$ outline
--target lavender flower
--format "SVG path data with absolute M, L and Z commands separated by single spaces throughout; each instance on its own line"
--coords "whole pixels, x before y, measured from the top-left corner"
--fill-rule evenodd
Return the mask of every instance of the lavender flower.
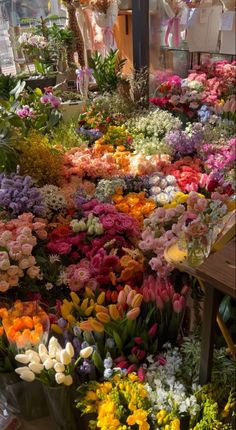
M 11 174 L 9 177 L 4 174 L 0 174 L 0 205 L 3 209 L 8 211 L 14 217 L 26 212 L 30 212 L 37 216 L 42 216 L 44 213 L 45 207 L 44 209 L 43 199 L 39 190 L 35 185 L 31 177 L 29 176 L 22 176 L 15 174 Z
M 86 129 L 83 127 L 79 127 L 81 128 L 76 129 L 77 133 L 83 137 L 87 140 L 89 140 L 91 144 L 92 143 L 99 139 L 99 138 L 103 136 L 103 133 L 98 130 L 100 129 Z

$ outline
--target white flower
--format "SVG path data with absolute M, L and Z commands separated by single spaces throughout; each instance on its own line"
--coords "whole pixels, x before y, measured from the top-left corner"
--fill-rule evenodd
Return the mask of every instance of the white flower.
M 19 367 L 15 369 L 15 372 L 20 375 L 21 373 L 27 370 L 28 370 L 30 369 L 26 366 L 22 366 L 24 367 Z
M 23 380 L 27 382 L 31 382 L 35 380 L 35 374 L 30 370 L 28 369 L 24 371 L 20 374 L 20 378 Z
M 38 350 L 39 352 L 39 356 L 42 357 L 40 356 L 44 354 L 48 355 L 48 351 L 45 345 L 43 344 L 39 344 Z
M 91 356 L 93 352 L 93 348 L 91 346 L 87 346 L 89 347 L 83 348 L 80 352 L 80 357 L 84 358 L 85 359 L 89 358 Z
M 67 342 L 66 346 L 66 350 L 72 359 L 72 356 L 73 358 L 75 351 L 74 353 L 74 349 L 73 346 L 71 342 Z
M 51 369 L 52 367 L 53 369 L 53 361 L 50 357 L 46 359 L 43 363 L 44 368 L 47 370 Z
M 54 370 L 58 373 L 63 373 L 65 371 L 65 367 L 64 364 L 60 363 L 61 362 L 56 362 L 54 365 Z
M 40 374 L 44 368 L 45 367 L 41 364 L 37 362 L 31 362 L 29 365 L 29 369 L 36 374 Z
M 48 281 L 45 285 L 46 290 L 51 290 L 53 288 L 53 284 L 49 282 Z
M 50 255 L 49 256 L 49 260 L 51 264 L 54 264 L 56 262 L 60 262 L 60 256 L 56 254 L 52 254 Z
M 72 385 L 73 381 L 72 376 L 70 375 L 66 375 L 63 382 L 64 385 L 68 386 Z
M 66 271 L 61 270 L 56 283 L 58 286 L 63 285 L 67 285 L 68 282 L 67 275 Z
M 49 356 L 52 358 L 55 358 L 58 351 L 61 351 L 61 347 L 59 343 L 55 337 L 52 337 L 49 342 L 48 349 Z
M 32 350 L 28 350 L 24 353 L 29 357 L 30 362 L 35 362 L 40 363 L 41 359 L 40 361 L 40 357 L 39 355 L 36 351 Z
M 64 373 L 59 372 L 55 374 L 55 379 L 58 385 L 59 384 L 63 384 L 66 376 Z
M 30 359 L 28 355 L 24 354 L 17 354 L 15 357 L 16 361 L 17 361 L 24 364 L 28 364 L 30 361 Z
M 71 357 L 67 351 L 68 350 L 65 349 L 61 350 L 60 355 L 60 359 L 61 363 L 64 363 L 62 364 L 67 365 L 71 363 Z

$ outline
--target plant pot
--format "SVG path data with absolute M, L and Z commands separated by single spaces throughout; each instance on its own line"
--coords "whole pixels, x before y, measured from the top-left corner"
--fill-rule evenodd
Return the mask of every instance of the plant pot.
M 76 410 L 74 406 L 75 395 L 75 391 L 74 387 L 68 387 L 64 386 L 52 387 L 44 385 L 43 387 L 47 403 L 51 418 L 57 425 L 60 430 L 77 430 L 78 426 L 76 416 Z
M 51 76 L 53 77 L 32 78 L 30 78 L 26 79 L 26 86 L 34 90 L 34 89 L 39 88 L 43 90 L 47 87 L 52 87 L 56 85 L 56 76 Z
M 60 108 L 62 113 L 63 119 L 65 122 L 69 122 L 71 120 L 76 120 L 81 112 L 83 111 L 83 107 L 84 108 L 86 103 L 83 101 L 80 101 L 76 102 L 65 102 L 61 103 Z
M 38 381 L 29 382 L 21 381 L 19 382 L 8 385 L 6 389 L 7 399 L 9 399 L 10 404 L 12 404 L 15 410 L 15 413 L 20 414 L 26 421 L 30 421 L 36 419 L 48 416 L 49 414 L 42 386 L 42 384 Z

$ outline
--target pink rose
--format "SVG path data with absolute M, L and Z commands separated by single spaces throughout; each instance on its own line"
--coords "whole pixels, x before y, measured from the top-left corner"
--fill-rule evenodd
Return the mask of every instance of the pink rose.
M 40 273 L 40 268 L 36 266 L 33 266 L 29 268 L 28 267 L 27 274 L 31 279 L 33 279 L 37 278 Z

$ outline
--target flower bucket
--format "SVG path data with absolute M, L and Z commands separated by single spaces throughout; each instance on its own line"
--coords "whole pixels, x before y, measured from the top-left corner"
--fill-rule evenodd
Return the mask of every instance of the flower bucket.
M 43 387 L 47 403 L 51 418 L 57 425 L 59 430 L 78 430 L 78 424 L 76 421 L 76 411 L 74 405 L 75 392 L 73 387 L 61 386 L 56 387 L 52 387 L 44 385 Z
M 43 390 L 42 385 L 39 381 L 30 382 L 20 381 L 21 382 L 14 383 L 7 386 L 6 389 L 7 400 L 9 401 L 9 405 L 12 405 L 15 413 L 19 414 L 27 421 L 41 418 L 49 415 L 47 406 Z
M 0 402 L 2 401 L 8 405 L 12 412 L 13 411 L 14 412 L 18 410 L 17 406 L 15 403 L 14 398 L 13 398 L 9 395 L 8 386 L 15 384 L 19 382 L 19 378 L 17 374 L 14 372 L 7 372 L 5 373 L 0 373 L 0 388 L 1 386 L 0 393 Z
M 73 119 L 77 120 L 79 115 L 83 110 L 85 106 L 85 102 L 83 101 L 79 101 L 77 102 L 65 102 L 61 103 L 60 108 L 62 115 L 64 121 L 67 122 L 71 121 Z

